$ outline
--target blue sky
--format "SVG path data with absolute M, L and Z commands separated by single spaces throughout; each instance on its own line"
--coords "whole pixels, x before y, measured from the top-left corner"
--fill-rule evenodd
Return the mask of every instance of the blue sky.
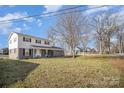
M 25 21 L 17 22 L 0 23 L 0 48 L 7 47 L 8 47 L 8 36 L 9 32 L 13 31 L 17 31 L 18 32 L 23 33 L 40 37 L 45 38 L 47 38 L 47 30 L 49 27 L 51 25 L 55 23 L 56 17 L 50 16 L 52 17 L 44 17 L 39 19 L 37 18 L 33 18 L 25 19 Z M 21 6 L 0 6 L 0 21 L 5 20 L 17 18 L 19 18 L 31 15 L 35 15 L 35 14 L 51 12 L 72 7 L 76 7 L 74 5 L 68 6 L 57 5 L 57 6 L 42 5 L 30 6 L 32 5 L 25 6 L 19 5 Z M 89 16 L 95 16 L 100 12 L 105 11 L 110 12 L 114 14 L 118 14 L 119 12 L 123 17 L 124 11 L 122 10 L 124 10 L 123 6 L 105 6 L 105 7 L 97 9 L 94 9 L 86 11 L 84 12 Z M 97 7 L 95 6 L 83 6 L 83 9 L 89 9 L 87 8 Z M 92 42 L 88 45 L 93 46 L 93 42 Z

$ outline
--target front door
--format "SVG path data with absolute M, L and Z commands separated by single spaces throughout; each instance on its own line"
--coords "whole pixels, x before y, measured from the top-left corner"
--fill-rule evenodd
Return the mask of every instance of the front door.
M 29 55 L 32 59 L 33 55 L 33 49 L 29 49 Z

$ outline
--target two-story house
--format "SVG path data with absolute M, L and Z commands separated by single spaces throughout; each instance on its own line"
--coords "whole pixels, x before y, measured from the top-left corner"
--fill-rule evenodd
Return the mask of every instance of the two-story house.
M 54 46 L 54 44 L 50 40 L 37 37 L 24 34 L 15 32 L 11 32 L 8 39 L 9 51 L 9 58 L 12 59 L 19 59 L 28 58 L 43 57 L 51 57 L 60 56 L 64 56 L 64 50 L 62 48 Z

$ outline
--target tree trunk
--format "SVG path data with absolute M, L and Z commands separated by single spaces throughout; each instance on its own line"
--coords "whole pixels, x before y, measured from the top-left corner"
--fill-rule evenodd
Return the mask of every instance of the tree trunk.
M 122 53 L 122 44 L 120 42 L 120 46 L 119 53 Z
M 108 53 L 109 55 L 111 51 L 109 50 L 111 50 L 110 47 L 110 42 L 111 44 L 110 39 L 110 35 L 108 38 Z
M 73 50 L 73 58 L 75 58 L 75 50 Z
M 122 40 L 120 35 L 119 40 L 119 53 L 122 53 Z
M 99 52 L 99 54 L 102 54 L 102 42 L 100 40 Z

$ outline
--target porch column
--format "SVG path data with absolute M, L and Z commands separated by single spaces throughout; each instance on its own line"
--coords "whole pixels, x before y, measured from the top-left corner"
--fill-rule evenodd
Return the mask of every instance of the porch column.
M 35 58 L 35 49 L 33 47 L 33 58 Z
M 34 49 L 32 49 L 32 54 L 34 59 Z
M 46 52 L 45 57 L 48 57 L 48 50 L 46 48 Z

